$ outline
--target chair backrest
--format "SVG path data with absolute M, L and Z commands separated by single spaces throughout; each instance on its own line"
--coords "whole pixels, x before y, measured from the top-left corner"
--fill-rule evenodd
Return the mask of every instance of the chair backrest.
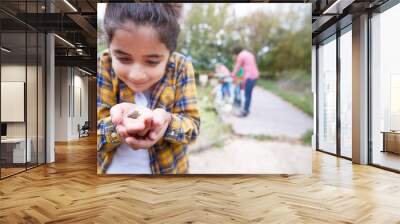
M 83 124 L 82 129 L 89 129 L 90 128 L 89 121 L 85 121 L 84 126 Z

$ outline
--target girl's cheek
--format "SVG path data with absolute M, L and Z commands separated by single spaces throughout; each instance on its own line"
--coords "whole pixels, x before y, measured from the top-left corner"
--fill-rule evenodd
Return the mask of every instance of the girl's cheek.
M 160 63 L 154 70 L 154 74 L 157 74 L 157 77 L 161 77 L 165 74 L 166 70 L 166 63 Z
M 113 65 L 113 68 L 117 75 L 118 76 L 121 78 L 125 79 L 128 75 L 129 74 L 128 70 L 129 70 L 127 66 L 117 63 L 116 63 L 114 67 Z
M 153 69 L 151 73 L 152 75 L 153 80 L 157 80 L 157 82 L 160 78 L 161 79 L 165 72 L 165 69 L 161 67 L 156 67 L 158 68 Z

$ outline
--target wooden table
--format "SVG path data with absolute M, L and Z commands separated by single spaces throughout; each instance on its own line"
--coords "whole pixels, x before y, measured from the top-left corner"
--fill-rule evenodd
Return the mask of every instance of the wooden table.
M 400 131 L 384 131 L 380 132 L 383 133 L 383 148 L 382 152 L 390 152 L 398 154 L 400 154 Z

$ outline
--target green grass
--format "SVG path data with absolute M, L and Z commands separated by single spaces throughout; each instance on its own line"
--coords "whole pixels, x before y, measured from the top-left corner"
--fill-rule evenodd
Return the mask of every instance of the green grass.
M 224 146 L 224 140 L 220 139 L 222 140 L 218 140 L 213 146 L 216 148 L 223 148 Z
M 214 108 L 213 103 L 213 99 L 210 93 L 212 89 L 210 86 L 203 88 L 199 86 L 197 88 L 198 106 L 200 114 L 201 123 L 200 128 L 200 134 L 197 141 L 204 143 L 215 143 L 214 147 L 219 148 L 223 147 L 223 139 L 228 136 L 232 134 L 232 130 L 231 126 L 226 124 L 222 124 L 219 118 L 217 113 Z
M 252 134 L 247 136 L 249 137 L 259 141 L 269 141 L 277 139 L 278 138 L 269 135 L 261 134 Z
M 105 50 L 106 49 L 106 45 L 102 44 L 98 44 L 97 49 L 97 53 L 99 53 Z
M 289 89 L 280 87 L 276 81 L 267 80 L 263 79 L 259 79 L 257 82 L 258 85 L 276 94 L 286 101 L 308 114 L 308 115 L 313 116 L 313 99 L 312 94 L 310 94 L 305 91 L 306 92 L 296 91 L 290 91 Z
M 311 129 L 307 131 L 302 137 L 302 142 L 307 145 L 311 145 L 312 141 L 313 129 L 312 131 Z
M 210 86 L 203 88 L 197 85 L 198 108 L 199 108 L 201 120 L 200 133 L 198 141 L 209 143 L 214 143 L 214 148 L 222 148 L 224 145 L 224 137 L 231 136 L 233 132 L 231 126 L 226 124 L 222 124 L 214 107 L 213 103 L 213 99 L 210 93 L 212 89 Z M 259 141 L 264 141 L 279 140 L 279 138 L 274 136 L 266 135 L 249 135 L 245 137 L 249 137 Z M 279 87 L 270 81 L 260 80 L 262 85 L 269 85 L 267 89 L 270 90 L 290 102 L 290 101 L 285 98 L 276 92 L 275 92 Z M 313 132 L 312 130 L 308 130 L 302 137 L 301 140 L 304 144 L 311 145 L 311 139 Z M 292 100 L 300 101 L 299 98 L 294 98 L 297 96 L 292 93 L 286 93 L 286 95 L 293 94 L 288 98 Z M 309 107 L 310 112 L 312 117 L 312 103 Z M 268 88 L 275 88 L 275 91 L 272 90 Z M 282 95 L 283 90 L 280 90 Z
M 262 134 L 250 134 L 252 135 L 247 135 L 245 136 L 260 141 L 275 141 L 290 140 L 290 137 L 289 139 L 285 138 L 282 139 L 282 136 L 273 136 Z M 311 145 L 312 141 L 313 130 L 310 129 L 304 134 L 303 135 L 300 140 L 301 140 L 302 143 L 306 145 Z

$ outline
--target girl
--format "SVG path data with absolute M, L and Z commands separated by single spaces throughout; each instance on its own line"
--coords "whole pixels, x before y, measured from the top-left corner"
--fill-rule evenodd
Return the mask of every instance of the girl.
M 231 82 L 232 82 L 230 75 L 231 75 L 230 72 L 226 66 L 218 63 L 217 65 L 216 63 L 215 71 L 216 75 L 220 81 L 221 85 L 221 90 L 222 100 L 230 99 L 231 95 L 230 97 Z
M 178 35 L 180 31 L 178 21 L 180 8 L 180 4 L 132 3 L 108 3 L 104 19 L 104 26 L 107 37 L 108 50 L 100 55 L 98 62 L 97 87 L 98 129 L 98 174 L 175 174 L 188 173 L 187 145 L 195 140 L 199 133 L 200 119 L 197 107 L 195 80 L 192 64 L 181 54 L 174 52 L 176 48 Z

